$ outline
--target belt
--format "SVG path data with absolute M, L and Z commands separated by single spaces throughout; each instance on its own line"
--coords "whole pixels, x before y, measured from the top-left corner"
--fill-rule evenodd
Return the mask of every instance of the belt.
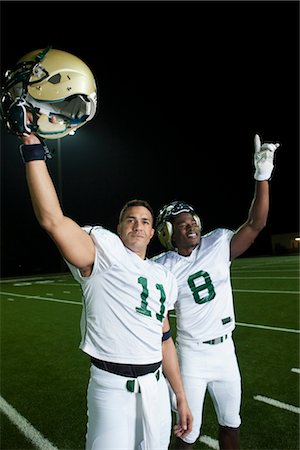
M 139 384 L 137 379 L 129 379 L 131 380 L 127 380 L 126 385 L 127 390 L 130 392 L 136 393 L 140 393 L 141 392 Z M 155 373 L 156 380 L 159 381 L 160 377 L 160 374 L 161 366 Z
M 224 336 L 210 340 L 202 342 L 205 344 L 215 345 L 223 342 L 227 339 L 227 337 L 229 336 L 225 335 Z

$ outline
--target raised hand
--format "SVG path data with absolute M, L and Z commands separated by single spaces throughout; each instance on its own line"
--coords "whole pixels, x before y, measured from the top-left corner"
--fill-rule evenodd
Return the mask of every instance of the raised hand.
M 254 138 L 254 161 L 255 171 L 254 178 L 258 181 L 269 180 L 271 176 L 272 172 L 274 168 L 274 156 L 275 150 L 281 145 L 278 143 L 275 144 L 271 143 L 267 143 L 261 144 L 260 136 L 256 134 Z

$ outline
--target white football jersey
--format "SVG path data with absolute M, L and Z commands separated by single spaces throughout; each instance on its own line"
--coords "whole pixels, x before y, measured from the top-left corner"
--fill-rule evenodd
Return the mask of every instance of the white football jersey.
M 83 227 L 91 236 L 95 243 L 96 253 L 92 274 L 88 277 L 82 277 L 79 270 L 71 264 L 67 263 L 75 279 L 80 283 L 83 296 L 83 308 L 81 320 L 81 338 L 80 348 L 89 355 L 101 360 L 125 364 L 148 364 L 162 361 L 162 325 L 169 309 L 174 309 L 174 304 L 177 298 L 177 285 L 175 277 L 164 267 L 148 259 L 143 260 L 133 252 L 124 246 L 120 238 L 115 234 L 101 227 L 96 227 Z
M 162 264 L 175 275 L 178 285 L 178 300 L 175 304 L 177 323 L 177 340 L 197 340 L 201 342 L 217 338 L 231 332 L 235 327 L 235 319 L 230 274 L 230 241 L 234 233 L 233 231 L 219 228 L 201 237 L 200 245 L 195 248 L 189 257 L 182 256 L 174 251 L 168 251 L 151 259 Z

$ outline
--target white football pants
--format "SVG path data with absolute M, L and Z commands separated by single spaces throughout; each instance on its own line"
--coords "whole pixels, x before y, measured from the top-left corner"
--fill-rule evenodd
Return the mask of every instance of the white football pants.
M 171 434 L 171 414 L 170 401 L 166 381 L 159 368 L 159 381 L 153 373 L 137 378 L 134 384 L 134 392 L 130 392 L 127 388 L 127 381 L 133 379 L 113 374 L 91 365 L 87 397 L 88 409 L 88 420 L 86 440 L 86 450 L 167 450 L 170 442 Z
M 189 435 L 184 438 L 184 441 L 188 443 L 194 443 L 198 437 L 200 433 L 202 422 L 203 407 L 206 391 L 207 389 L 212 399 L 217 416 L 219 425 L 237 428 L 241 425 L 240 413 L 241 399 L 241 380 L 240 373 L 236 356 L 234 343 L 230 335 L 227 340 L 215 345 L 205 344 L 197 342 L 181 343 L 177 345 L 178 356 L 185 390 L 190 409 L 193 415 L 193 429 Z

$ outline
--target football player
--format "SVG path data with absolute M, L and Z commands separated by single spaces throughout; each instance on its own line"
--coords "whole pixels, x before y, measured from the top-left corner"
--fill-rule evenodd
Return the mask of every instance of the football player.
M 116 234 L 100 226 L 82 227 L 63 213 L 56 191 L 47 167 L 47 159 L 51 156 L 42 138 L 65 137 L 91 118 L 88 113 L 94 114 L 92 107 L 96 107 L 96 96 L 94 80 L 90 70 L 72 55 L 53 50 L 34 51 L 22 59 L 12 76 L 8 74 L 2 112 L 8 129 L 22 139 L 20 150 L 25 167 L 28 186 L 34 211 L 39 224 L 50 236 L 68 265 L 75 279 L 81 285 L 83 306 L 81 321 L 81 349 L 91 360 L 90 377 L 87 394 L 88 416 L 86 443 L 86 450 L 154 450 L 168 450 L 171 434 L 171 408 L 166 377 L 176 394 L 180 419 L 174 429 L 176 436 L 186 436 L 192 429 L 192 418 L 183 388 L 175 346 L 170 333 L 168 310 L 173 309 L 177 294 L 177 285 L 174 275 L 160 265 L 146 258 L 147 247 L 154 234 L 152 209 L 146 201 L 137 199 L 127 202 L 121 212 Z M 56 98 L 54 105 L 48 101 L 53 91 Z M 69 92 L 74 95 L 67 99 L 62 98 Z
M 178 299 L 175 305 L 177 321 L 177 347 L 182 376 L 187 397 L 194 419 L 192 432 L 188 435 L 180 438 L 177 444 L 178 448 L 192 448 L 201 431 L 204 398 L 207 390 L 212 398 L 219 425 L 219 446 L 221 450 L 227 449 L 235 450 L 240 448 L 239 438 L 241 394 L 241 379 L 232 334 L 235 327 L 235 318 L 230 273 L 231 262 L 249 248 L 266 224 L 269 208 L 269 180 L 274 167 L 273 160 L 275 151 L 280 144 L 266 143 L 262 145 L 259 136 L 255 135 L 254 141 L 255 191 L 247 219 L 236 231 L 220 228 L 201 236 L 201 219 L 192 206 L 182 201 L 175 201 L 163 207 L 158 214 L 156 228 L 160 242 L 168 250 L 153 259 L 171 271 L 177 279 L 179 292 Z

